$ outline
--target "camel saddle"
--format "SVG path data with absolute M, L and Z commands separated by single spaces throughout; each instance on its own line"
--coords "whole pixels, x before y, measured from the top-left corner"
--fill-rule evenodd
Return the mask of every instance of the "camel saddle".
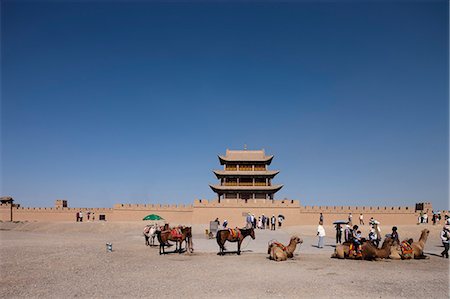
M 410 243 L 406 240 L 405 240 L 401 242 L 400 247 L 401 245 L 402 257 L 404 259 L 411 259 L 413 255 L 413 249 Z
M 233 238 L 235 239 L 240 237 L 241 235 L 241 233 L 239 229 L 235 228 L 236 229 L 229 228 L 228 230 L 230 234 L 232 237 Z
M 360 250 L 358 251 L 354 244 L 352 244 L 354 243 L 350 244 L 349 249 L 349 255 L 351 256 L 362 257 L 362 254 Z
M 286 251 L 286 246 L 283 245 L 283 244 L 276 241 L 275 241 L 271 244 L 273 244 L 281 249 L 281 250 Z
M 182 239 L 182 232 L 180 228 L 173 228 L 170 232 L 171 237 L 175 239 Z

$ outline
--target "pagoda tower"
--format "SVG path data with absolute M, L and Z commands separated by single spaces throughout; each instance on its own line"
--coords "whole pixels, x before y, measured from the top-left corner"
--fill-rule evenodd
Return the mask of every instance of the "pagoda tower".
M 218 156 L 221 165 L 224 165 L 223 170 L 214 170 L 213 172 L 220 181 L 218 185 L 210 185 L 211 189 L 218 195 L 218 200 L 225 199 L 241 199 L 246 201 L 249 199 L 269 199 L 273 200 L 275 193 L 281 189 L 284 185 L 273 185 L 271 181 L 279 172 L 275 170 L 267 170 L 274 156 L 266 156 L 264 150 L 227 150 L 225 156 Z

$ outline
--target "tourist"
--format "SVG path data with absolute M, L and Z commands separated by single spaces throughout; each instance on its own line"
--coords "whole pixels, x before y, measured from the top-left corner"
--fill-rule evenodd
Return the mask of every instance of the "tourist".
M 378 247 L 377 236 L 376 238 L 375 230 L 372 228 L 371 227 L 368 237 L 369 241 L 375 246 Z
M 96 213 L 92 212 L 92 220 L 94 223 L 95 219 L 95 214 Z
M 266 217 L 266 228 L 269 229 L 270 229 L 270 221 L 269 217 Z
M 82 211 L 79 212 L 79 217 L 81 223 L 83 220 L 83 215 Z
M 420 224 L 424 223 L 424 214 L 422 210 L 420 213 L 420 222 L 418 223 L 422 223 Z
M 282 224 L 282 223 L 284 219 L 281 215 L 279 215 L 278 220 L 278 227 L 281 228 Z
M 427 223 L 428 225 L 428 215 L 426 212 L 423 216 L 424 223 Z
M 79 212 L 76 212 L 76 222 L 79 222 Z
M 216 222 L 218 226 L 220 226 L 220 222 L 218 217 L 213 221 Z
M 345 242 L 350 242 L 352 239 L 352 232 L 350 227 L 347 223 L 345 230 L 344 231 L 344 236 Z
M 357 229 L 359 228 L 358 225 L 354 225 L 353 227 L 353 231 L 352 240 L 356 250 L 357 255 L 360 255 L 361 253 L 361 240 L 362 236 L 361 235 L 361 231 Z
M 348 217 L 348 221 L 351 226 L 352 224 L 352 213 L 349 213 Z
M 374 219 L 375 218 L 371 217 L 369 223 L 369 225 L 373 227 L 374 223 Z
M 318 240 L 318 248 L 323 248 L 324 242 L 324 238 L 326 234 L 325 235 L 325 230 L 323 226 L 323 222 L 319 222 L 319 224 L 317 230 L 317 235 L 319 239 Z
M 447 215 L 445 215 L 445 220 L 444 224 L 446 225 L 450 225 L 450 217 Z
M 251 228 L 252 226 L 252 222 L 251 215 L 252 214 L 248 213 L 246 219 L 246 228 Z
M 276 217 L 273 215 L 272 214 L 271 221 L 271 230 L 275 230 L 276 228 L 275 229 L 276 225 Z
M 342 231 L 341 225 L 342 224 L 338 223 L 335 225 L 336 231 L 336 244 L 341 243 Z
M 262 229 L 265 229 L 266 217 L 265 218 L 264 214 L 262 214 L 261 219 L 262 225 Z
M 323 219 L 323 215 L 324 214 L 320 213 L 319 222 L 322 222 L 323 224 L 324 217 Z
M 449 258 L 449 254 L 448 253 L 449 249 L 450 233 L 450 226 L 446 225 L 445 225 L 442 230 L 440 235 L 442 242 L 444 246 L 444 250 L 441 254 L 442 257 Z
M 393 239 L 395 245 L 396 244 L 400 244 L 399 240 L 399 236 L 397 231 L 397 227 L 395 226 L 393 227 L 392 228 L 391 238 Z
M 263 227 L 262 222 L 262 221 L 261 217 L 258 217 L 258 226 L 257 224 L 258 229 L 262 229 L 262 225 Z
M 226 228 L 228 224 L 228 221 L 226 220 L 224 220 L 223 224 L 223 228 Z
M 252 216 L 252 226 L 255 230 L 256 226 L 257 221 L 255 216 L 254 215 L 253 213 Z
M 361 213 L 359 217 L 359 223 L 360 225 L 364 225 L 363 214 Z

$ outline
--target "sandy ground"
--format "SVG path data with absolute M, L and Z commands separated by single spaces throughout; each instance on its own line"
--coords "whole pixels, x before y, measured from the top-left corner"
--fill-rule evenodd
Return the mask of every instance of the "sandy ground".
M 160 257 L 157 247 L 152 248 L 145 246 L 142 234 L 143 222 L 47 223 L 0 223 L 0 298 L 34 297 L 57 298 L 67 297 L 98 298 L 110 297 L 119 298 L 139 297 L 190 298 L 265 298 L 270 297 L 293 298 L 328 298 L 345 297 L 390 298 L 449 298 L 449 260 L 441 258 L 439 254 L 443 249 L 439 239 L 440 227 L 426 226 L 399 226 L 400 238 L 412 237 L 417 239 L 422 228 L 428 228 L 431 232 L 424 252 L 431 258 L 427 260 L 397 261 L 387 260 L 373 262 L 330 259 L 334 246 L 334 231 L 331 226 L 327 227 L 326 247 L 322 249 L 316 247 L 315 226 L 286 227 L 276 231 L 256 230 L 256 240 L 245 239 L 243 243 L 243 252 L 241 256 L 233 254 L 217 256 L 218 247 L 215 240 L 207 240 L 204 233 L 206 226 L 193 226 L 195 254 L 170 254 Z M 297 249 L 295 258 L 286 262 L 274 262 L 269 260 L 266 253 L 268 240 L 275 239 L 285 243 L 294 232 L 304 239 L 303 245 Z M 106 242 L 113 243 L 113 253 L 106 252 Z M 235 250 L 237 245 L 228 243 L 228 250 Z M 382 227 L 384 234 L 389 232 L 388 227 Z M 363 231 L 366 235 L 369 227 L 364 227 Z

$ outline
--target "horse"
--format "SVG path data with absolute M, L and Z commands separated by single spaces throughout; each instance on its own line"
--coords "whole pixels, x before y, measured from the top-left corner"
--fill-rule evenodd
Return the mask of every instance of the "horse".
M 158 230 L 158 226 L 156 224 L 154 225 L 147 225 L 144 229 L 143 233 L 145 240 L 146 247 L 147 246 L 153 246 L 155 245 L 154 242 L 156 235 L 156 231 Z M 148 240 L 151 239 L 151 242 Z
M 165 250 L 165 246 L 168 246 L 168 241 L 172 241 L 176 242 L 176 248 L 174 252 L 183 253 L 182 246 L 183 241 L 187 242 L 186 243 L 186 251 L 193 252 L 192 233 L 192 227 L 179 227 L 171 229 L 162 231 L 157 229 L 156 233 L 157 237 L 160 244 L 159 249 L 159 254 L 166 254 Z
M 224 255 L 225 253 L 225 249 L 224 245 L 226 241 L 233 242 L 238 242 L 237 247 L 237 254 L 240 255 L 241 251 L 241 244 L 244 238 L 250 235 L 252 239 L 255 239 L 255 235 L 254 230 L 253 228 L 234 228 L 236 229 L 232 229 L 218 230 L 218 231 L 216 235 L 216 239 L 219 246 L 220 250 L 218 254 L 220 255 Z

